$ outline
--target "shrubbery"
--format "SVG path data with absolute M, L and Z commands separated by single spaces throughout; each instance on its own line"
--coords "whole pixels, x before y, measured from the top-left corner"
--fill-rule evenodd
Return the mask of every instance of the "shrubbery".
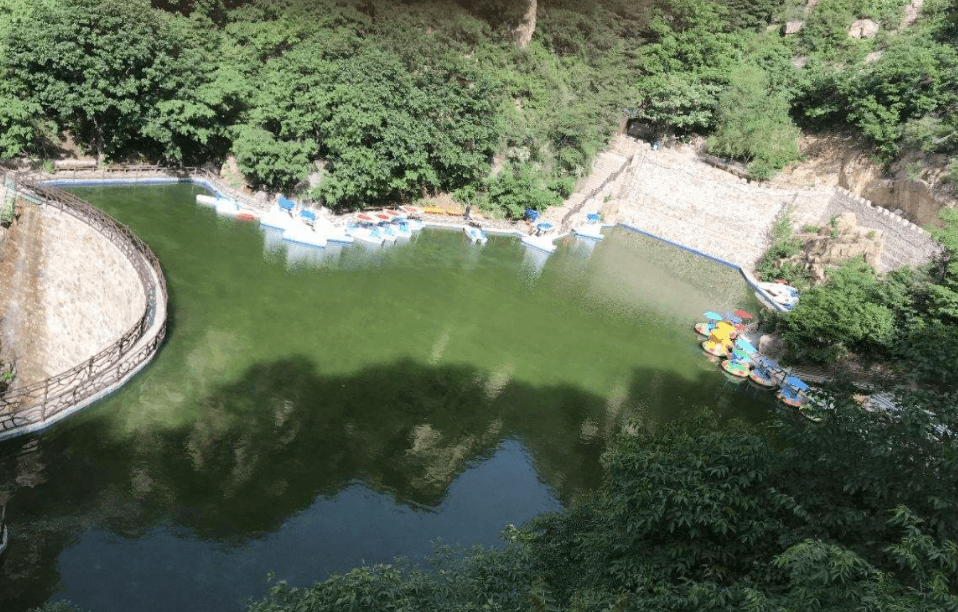
M 954 356 L 958 350 L 958 212 L 946 208 L 940 212 L 945 227 L 931 230 L 943 248 L 933 263 L 917 269 L 903 268 L 881 276 L 861 260 L 853 260 L 830 272 L 826 283 L 804 292 L 795 310 L 776 318 L 792 358 L 823 363 L 834 362 L 852 353 L 861 358 L 888 360 L 897 365 L 900 375 L 921 384 L 945 391 L 958 389 L 958 370 L 954 366 Z M 798 246 L 789 240 L 781 223 L 780 234 L 759 268 L 773 276 L 781 274 L 776 266 L 777 258 Z
M 798 159 L 799 154 L 797 140 L 799 133 L 789 117 L 787 101 L 782 93 L 770 93 L 768 78 L 762 69 L 755 66 L 746 66 L 732 73 L 728 90 L 719 98 L 715 133 L 709 140 L 709 149 L 717 154 L 747 161 L 750 175 L 759 179 L 768 179 L 788 164 Z
M 863 609 L 914 610 L 946 610 L 958 606 L 953 568 L 958 564 L 955 537 L 958 520 L 954 441 L 935 439 L 933 425 L 955 419 L 955 406 L 937 405 L 935 415 L 925 411 L 929 399 L 921 394 L 901 399 L 910 410 L 899 418 L 864 412 L 850 397 L 840 393 L 826 427 L 805 427 L 788 418 L 778 420 L 774 434 L 768 437 L 743 429 L 717 434 L 713 417 L 651 430 L 639 425 L 631 435 L 622 435 L 604 458 L 605 480 L 600 493 L 569 510 L 537 518 L 525 527 L 505 529 L 503 550 L 442 551 L 433 557 L 427 571 L 404 564 L 358 568 L 303 589 L 278 584 L 267 599 L 251 604 L 250 612 L 361 610 L 715 610 Z

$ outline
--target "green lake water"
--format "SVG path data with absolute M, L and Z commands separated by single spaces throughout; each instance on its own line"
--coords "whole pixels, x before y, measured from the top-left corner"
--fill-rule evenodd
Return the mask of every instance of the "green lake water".
M 240 610 L 247 599 L 265 594 L 267 572 L 301 586 L 364 562 L 388 562 L 397 555 L 419 559 L 434 543 L 496 545 L 499 530 L 588 495 L 600 482 L 599 458 L 610 436 L 626 423 L 663 422 L 710 406 L 722 417 L 761 421 L 772 403 L 769 396 L 729 382 L 698 348 L 692 326 L 704 311 L 755 306 L 737 272 L 617 227 L 598 244 L 566 237 L 551 257 L 525 248 L 516 238 L 492 236 L 485 246 L 470 245 L 460 231 L 425 230 L 407 242 L 374 249 L 359 244 L 323 249 L 291 246 L 256 225 L 227 219 L 193 203 L 197 187 L 182 185 L 70 189 L 128 225 L 152 247 L 162 263 L 170 288 L 169 337 L 154 361 L 121 391 L 38 437 L 0 445 L 0 501 L 5 500 L 13 541 L 0 563 L 0 611 L 17 612 L 49 600 L 67 599 L 92 611 Z

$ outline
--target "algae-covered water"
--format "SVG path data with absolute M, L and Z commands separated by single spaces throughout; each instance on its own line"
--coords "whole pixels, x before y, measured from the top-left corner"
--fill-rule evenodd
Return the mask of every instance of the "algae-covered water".
M 599 458 L 609 439 L 624 423 L 662 422 L 710 406 L 722 417 L 757 421 L 766 415 L 768 397 L 729 382 L 698 349 L 691 326 L 706 309 L 733 309 L 754 304 L 738 273 L 620 228 L 610 229 L 600 244 L 565 237 L 552 257 L 525 249 L 516 238 L 491 236 L 486 246 L 470 245 L 459 231 L 426 230 L 405 243 L 374 249 L 357 244 L 320 250 L 288 245 L 256 225 L 227 219 L 193 203 L 197 188 L 183 185 L 72 189 L 128 225 L 152 247 L 161 260 L 170 288 L 169 338 L 153 363 L 119 392 L 45 434 L 0 445 L 0 501 L 6 500 L 13 542 L 0 563 L 0 610 L 15 612 L 51 600 L 66 599 L 93 611 L 241 610 L 246 599 L 265 594 L 267 573 L 301 586 L 361 563 L 388 562 L 397 555 L 421 559 L 438 539 L 447 544 L 496 544 L 498 531 L 588 494 L 600 481 Z

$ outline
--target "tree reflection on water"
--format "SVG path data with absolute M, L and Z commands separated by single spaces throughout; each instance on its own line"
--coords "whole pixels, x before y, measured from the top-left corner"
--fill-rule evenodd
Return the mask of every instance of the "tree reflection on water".
M 351 376 L 320 376 L 310 359 L 298 357 L 252 366 L 238 381 L 219 387 L 195 404 L 195 422 L 175 429 L 138 430 L 122 438 L 108 435 L 109 418 L 94 409 L 90 417 L 26 442 L 16 440 L 0 449 L 0 501 L 7 500 L 15 535 L 0 575 L 1 600 L 19 607 L 43 603 L 57 586 L 57 557 L 85 528 L 95 526 L 132 539 L 162 524 L 177 525 L 208 541 L 238 545 L 265 536 L 322 497 L 331 497 L 358 481 L 370 489 L 390 494 L 396 503 L 426 509 L 439 506 L 455 478 L 472 463 L 490 455 L 505 438 L 519 438 L 532 455 L 538 474 L 567 503 L 597 485 L 599 457 L 607 436 L 628 420 L 653 423 L 711 403 L 716 379 L 706 371 L 695 385 L 665 372 L 635 372 L 632 381 L 607 400 L 569 385 L 538 387 L 509 379 L 509 369 L 486 374 L 470 366 L 431 366 L 405 360 L 390 365 L 371 367 Z M 719 411 L 737 415 L 736 401 L 719 399 Z M 670 406 L 667 415 L 654 408 L 664 402 Z

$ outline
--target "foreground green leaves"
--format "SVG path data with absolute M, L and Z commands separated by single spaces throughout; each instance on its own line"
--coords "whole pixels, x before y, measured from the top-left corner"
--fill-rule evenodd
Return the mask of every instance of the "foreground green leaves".
M 565 512 L 536 519 L 522 529 L 507 528 L 502 550 L 439 551 L 427 571 L 404 564 L 359 568 L 304 589 L 278 584 L 267 599 L 250 605 L 252 612 L 351 610 L 877 610 L 958 610 L 958 547 L 955 543 L 958 511 L 953 501 L 956 493 L 954 441 L 933 436 L 937 422 L 955 423 L 955 406 L 939 405 L 936 417 L 912 403 L 901 417 L 865 413 L 852 400 L 839 399 L 825 426 L 807 427 L 787 417 L 779 421 L 777 443 L 751 432 L 713 433 L 710 419 L 622 436 L 605 457 L 606 481 L 598 495 Z

